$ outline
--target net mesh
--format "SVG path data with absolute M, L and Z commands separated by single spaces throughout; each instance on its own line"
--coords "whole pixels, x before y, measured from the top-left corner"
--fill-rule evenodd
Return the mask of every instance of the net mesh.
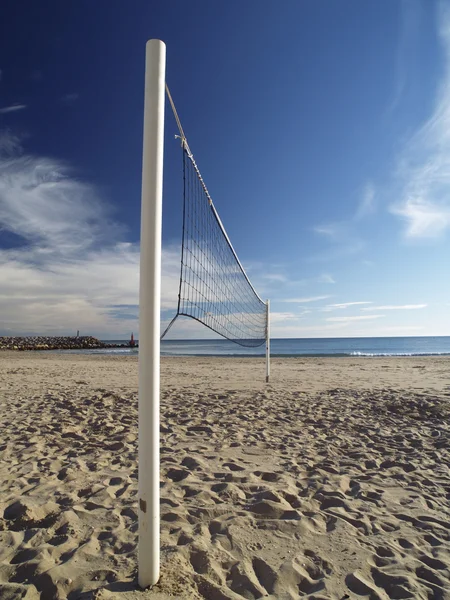
M 184 194 L 182 251 L 178 309 L 177 314 L 192 317 L 224 337 L 243 346 L 254 347 L 264 344 L 266 338 L 267 318 L 267 307 L 254 290 L 234 251 L 217 213 L 195 162 L 188 148 L 183 143 L 183 160 Z

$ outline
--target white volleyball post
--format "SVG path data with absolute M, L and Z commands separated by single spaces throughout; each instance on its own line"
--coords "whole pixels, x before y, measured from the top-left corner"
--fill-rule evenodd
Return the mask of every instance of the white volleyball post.
M 139 587 L 144 588 L 156 584 L 159 578 L 160 559 L 159 434 L 160 370 L 160 306 L 163 163 L 165 84 L 166 47 L 162 41 L 154 39 L 146 43 L 145 94 L 143 141 L 142 198 L 141 209 L 139 323 L 139 449 L 138 453 L 139 467 L 138 500 L 139 508 L 138 576 Z
M 267 318 L 266 324 L 267 322 L 266 329 L 266 383 L 269 383 L 270 373 L 270 300 L 267 300 L 266 307 L 267 315 L 266 320 Z

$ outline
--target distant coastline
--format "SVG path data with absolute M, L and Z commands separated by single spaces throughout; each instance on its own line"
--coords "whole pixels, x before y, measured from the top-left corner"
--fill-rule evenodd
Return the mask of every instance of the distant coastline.
M 80 350 L 137 347 L 137 344 L 132 346 L 131 342 L 115 343 L 109 343 L 101 341 L 95 337 L 89 336 L 28 336 L 26 337 L 0 337 L 0 350 L 26 351 L 47 350 Z

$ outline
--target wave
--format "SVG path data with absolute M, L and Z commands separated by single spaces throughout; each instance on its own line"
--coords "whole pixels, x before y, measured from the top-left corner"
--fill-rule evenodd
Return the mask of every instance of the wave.
M 380 357 L 401 357 L 450 356 L 450 352 L 422 352 L 400 353 L 390 352 L 380 353 L 358 352 L 342 353 L 344 352 L 335 352 L 333 353 L 271 353 L 271 358 L 328 358 L 359 357 L 363 358 Z M 210 357 L 219 358 L 264 358 L 264 354 L 238 353 L 193 353 L 161 352 L 161 357 L 187 357 L 206 358 Z
M 336 358 L 351 357 L 355 358 L 398 357 L 407 357 L 450 356 L 450 351 L 436 352 L 370 352 L 354 351 L 352 352 L 299 352 L 271 353 L 271 358 Z M 239 352 L 241 353 L 223 351 L 199 352 L 187 352 L 180 349 L 175 349 L 171 351 L 161 351 L 161 357 L 206 358 L 210 357 L 217 358 L 264 358 L 264 353 Z M 138 348 L 105 348 L 100 349 L 61 350 L 41 351 L 39 352 L 54 353 L 96 355 L 107 355 L 138 356 Z
M 433 356 L 446 356 L 450 355 L 450 352 L 388 352 L 373 353 L 365 352 L 360 352 L 356 351 L 349 354 L 349 356 L 374 357 L 398 357 Z

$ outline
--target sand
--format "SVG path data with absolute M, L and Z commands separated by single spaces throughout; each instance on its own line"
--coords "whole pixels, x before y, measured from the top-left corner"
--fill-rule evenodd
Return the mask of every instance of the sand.
M 162 361 L 161 437 L 161 580 L 155 588 L 140 593 L 136 580 L 137 514 L 137 359 L 131 358 L 0 352 L 0 599 L 155 598 L 230 600 L 265 598 L 288 599 L 401 598 L 450 599 L 450 358 L 323 359 L 273 359 L 271 383 L 264 384 L 264 362 L 256 359 L 166 359 Z

